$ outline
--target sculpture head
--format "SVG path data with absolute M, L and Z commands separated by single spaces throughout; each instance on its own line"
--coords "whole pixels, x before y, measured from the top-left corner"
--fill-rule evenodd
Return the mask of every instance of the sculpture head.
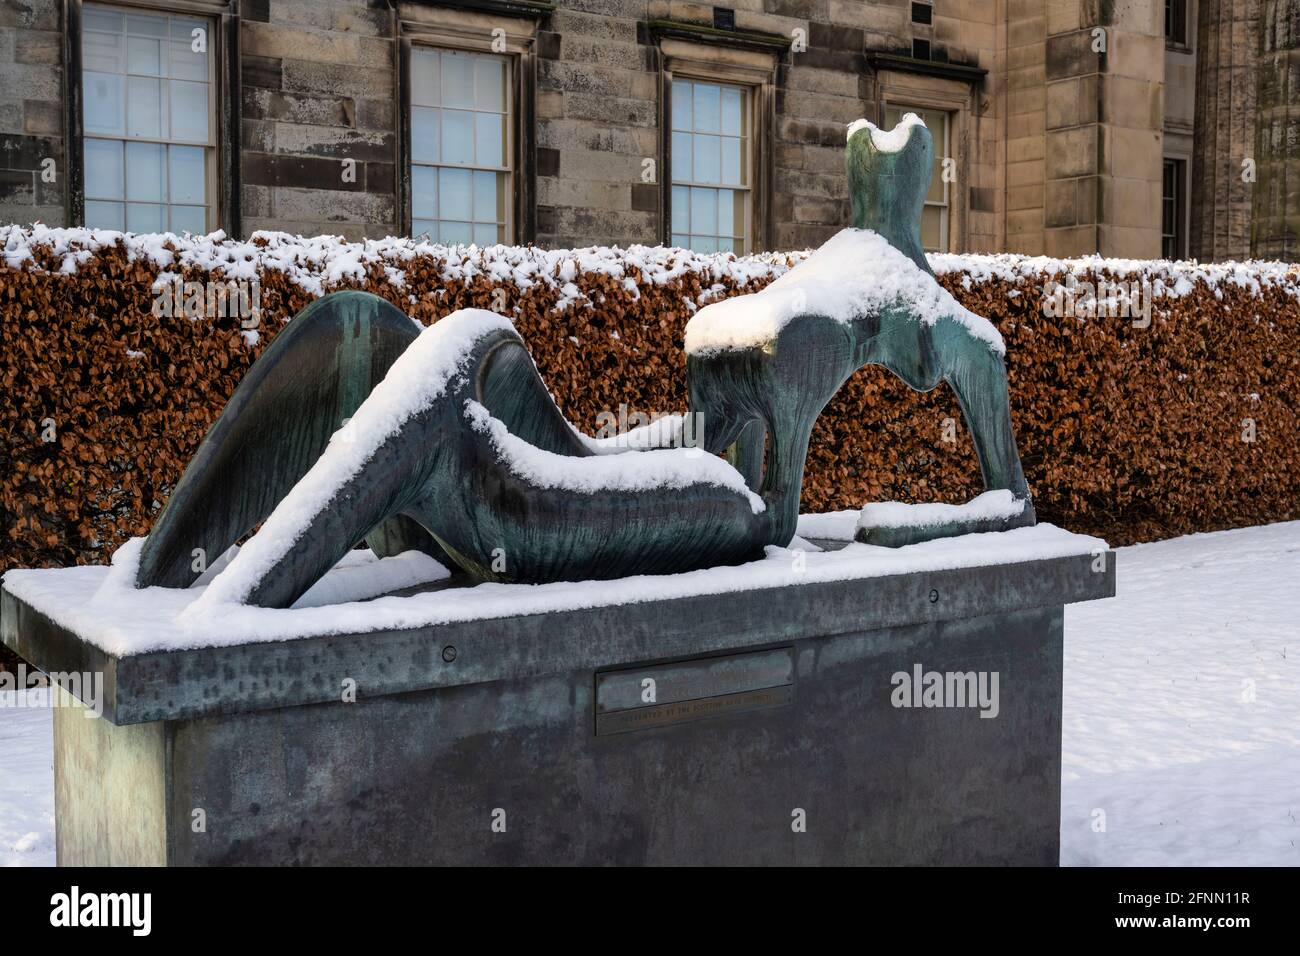
M 853 227 L 876 231 L 928 273 L 930 269 L 921 247 L 920 223 L 933 169 L 933 141 L 929 130 L 916 114 L 907 113 L 892 130 L 883 130 L 866 120 L 858 120 L 849 126 L 846 161 Z

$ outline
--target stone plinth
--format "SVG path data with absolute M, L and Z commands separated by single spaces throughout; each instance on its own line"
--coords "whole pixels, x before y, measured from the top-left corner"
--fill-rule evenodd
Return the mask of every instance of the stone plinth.
M 0 605 L 3 641 L 46 671 L 102 671 L 104 718 L 86 720 L 81 709 L 59 708 L 55 718 L 58 859 L 61 864 L 1056 864 L 1059 858 L 1063 605 L 1114 595 L 1114 556 L 1082 555 L 830 581 L 447 623 L 428 627 L 111 655 L 5 587 Z M 986 696 L 954 707 L 960 677 L 945 681 L 941 706 L 924 706 L 929 673 L 971 675 Z M 345 681 L 355 681 L 356 702 L 344 702 Z

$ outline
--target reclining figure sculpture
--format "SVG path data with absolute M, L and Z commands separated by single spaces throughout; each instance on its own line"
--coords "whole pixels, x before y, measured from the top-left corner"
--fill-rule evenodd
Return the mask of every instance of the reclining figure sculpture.
M 260 523 L 262 527 L 211 582 L 200 604 L 228 601 L 286 608 L 364 539 L 381 558 L 417 548 L 478 581 L 540 582 L 676 572 L 761 558 L 767 545 L 787 546 L 795 533 L 805 458 L 814 420 L 850 375 L 867 364 L 884 365 L 917 391 L 945 381 L 954 389 L 974 440 L 986 488 L 1010 491 L 1018 507 L 1002 515 L 866 534 L 866 540 L 895 545 L 966 532 L 1032 525 L 1034 513 L 1014 441 L 1000 337 L 990 324 L 962 309 L 936 282 L 920 247 L 919 223 L 933 163 L 932 138 L 922 122 L 910 114 L 891 132 L 861 121 L 850 127 L 846 154 L 854 224 L 761 292 L 708 305 L 691 318 L 686 335 L 690 411 L 704 422 L 703 450 L 678 447 L 682 418 L 660 422 L 658 440 L 639 432 L 611 445 L 579 434 L 556 407 L 521 338 L 506 318 L 480 310 L 459 310 L 426 329 L 377 296 L 351 291 L 324 296 L 290 322 L 245 377 L 183 474 L 141 551 L 136 586 L 189 587 L 195 580 L 191 554 L 219 555 Z

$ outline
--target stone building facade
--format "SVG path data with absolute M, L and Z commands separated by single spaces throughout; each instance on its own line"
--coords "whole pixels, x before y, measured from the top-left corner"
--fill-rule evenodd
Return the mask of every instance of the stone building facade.
M 859 116 L 890 123 L 905 111 L 920 111 L 935 136 L 938 161 L 922 227 L 927 249 L 1217 258 L 1293 254 L 1290 211 L 1300 206 L 1300 190 L 1289 188 L 1294 106 L 1289 66 L 1299 47 L 1300 0 L 731 0 L 728 7 L 664 0 L 0 0 L 0 221 L 111 226 L 139 231 L 221 229 L 236 236 L 267 228 L 358 237 L 422 233 L 443 241 L 532 242 L 548 246 L 663 242 L 739 252 L 816 246 L 847 222 L 844 127 Z M 1247 160 L 1255 161 L 1258 179 L 1242 178 Z

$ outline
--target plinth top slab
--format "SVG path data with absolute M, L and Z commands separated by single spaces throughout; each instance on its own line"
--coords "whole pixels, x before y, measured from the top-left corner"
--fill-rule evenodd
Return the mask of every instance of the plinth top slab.
M 257 710 L 340 699 L 345 680 L 356 681 L 357 696 L 375 696 L 553 672 L 579 666 L 654 660 L 790 641 L 806 636 L 870 630 L 1111 597 L 1115 588 L 1115 562 L 1104 541 L 1044 524 L 997 533 L 971 534 L 893 549 L 857 543 L 825 552 L 771 547 L 763 560 L 678 574 L 538 585 L 504 584 L 410 588 L 411 563 L 396 564 L 388 594 L 368 600 L 284 609 L 231 605 L 207 621 L 177 620 L 203 589 L 132 588 L 127 566 L 8 571 L 0 589 L 0 639 L 44 672 L 104 672 L 104 715 L 117 724 Z M 337 568 L 325 578 L 353 573 L 354 566 Z

